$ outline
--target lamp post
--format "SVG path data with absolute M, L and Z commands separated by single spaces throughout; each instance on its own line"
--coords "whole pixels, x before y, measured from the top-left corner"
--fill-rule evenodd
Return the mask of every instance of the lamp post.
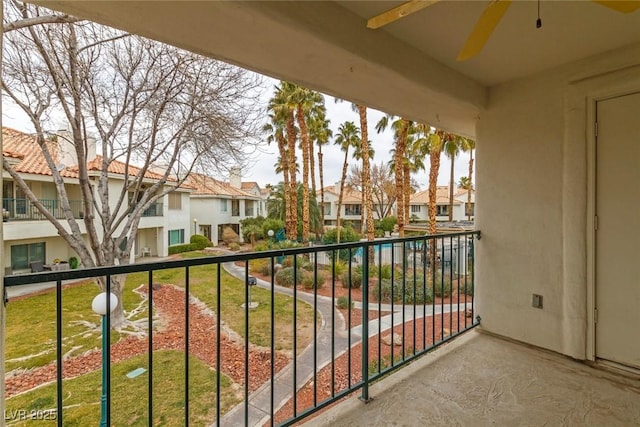
M 193 233 L 194 235 L 197 234 L 197 222 L 198 222 L 197 218 L 195 218 L 193 219 L 194 227 L 194 233 Z
M 272 240 L 274 235 L 274 231 L 271 229 L 269 229 L 267 233 L 269 238 L 269 249 L 273 248 L 272 247 Z
M 108 334 L 106 316 L 114 310 L 118 303 L 118 299 L 113 293 L 109 293 L 109 301 L 107 301 L 107 293 L 104 292 L 97 295 L 92 302 L 92 307 L 93 311 L 101 316 L 102 326 L 102 384 L 101 407 L 101 412 L 100 427 L 106 427 L 107 425 L 106 415 L 107 409 L 107 367 L 109 363 L 109 343 L 106 338 Z

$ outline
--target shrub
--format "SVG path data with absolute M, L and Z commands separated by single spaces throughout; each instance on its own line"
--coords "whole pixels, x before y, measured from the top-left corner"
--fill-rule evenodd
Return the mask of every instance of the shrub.
M 253 240 L 260 240 L 264 239 L 266 235 L 263 231 L 262 227 L 266 218 L 259 216 L 254 218 L 252 217 L 246 218 L 239 221 L 241 225 L 241 230 L 244 241 L 248 242 L 252 242 L 251 235 L 253 235 Z
M 307 271 L 302 270 L 298 270 L 300 271 L 302 275 L 301 282 L 303 287 L 308 290 L 314 289 L 314 279 L 313 274 Z
M 269 247 L 267 243 L 266 243 L 263 242 L 256 245 L 255 244 L 254 251 L 256 251 L 257 252 L 269 250 Z
M 382 279 L 391 279 L 392 266 L 389 264 L 385 264 L 381 266 L 380 270 Z
M 242 233 L 243 239 L 245 242 L 249 242 L 254 246 L 256 240 L 263 239 L 262 229 L 256 225 L 252 224 L 243 226 L 241 231 Z
M 169 255 L 180 253 L 187 252 L 194 250 L 194 249 L 191 244 L 182 244 L 178 245 L 174 245 L 169 247 L 168 250 Z
M 340 296 L 337 300 L 336 305 L 339 309 L 345 309 L 349 308 L 349 302 L 348 297 L 344 296 Z M 351 304 L 352 308 L 353 306 L 353 301 Z
M 343 261 L 339 259 L 335 261 L 335 272 L 336 276 L 340 276 L 341 275 L 345 272 L 347 268 L 347 264 Z
M 340 243 L 355 242 L 359 241 L 362 236 L 350 227 L 342 227 L 340 235 Z M 337 243 L 337 227 L 329 230 L 323 235 L 322 242 L 324 244 L 333 244 Z M 338 256 L 341 260 L 345 261 L 349 261 L 349 249 L 341 249 Z M 356 251 L 355 249 L 352 249 L 350 254 L 355 255 Z M 328 254 L 332 257 L 333 255 L 333 251 Z
M 270 261 L 268 261 L 262 265 L 258 271 L 262 274 L 266 276 L 271 276 L 272 272 L 271 269 L 271 265 Z
M 275 240 L 275 235 L 279 230 L 284 228 L 284 222 L 281 220 L 270 218 L 266 218 L 263 222 L 261 227 L 264 238 L 268 238 L 268 231 L 273 229 L 274 235 Z
M 297 281 L 300 282 L 302 278 L 303 274 L 302 270 L 298 269 L 294 279 L 294 269 L 291 267 L 285 267 L 276 273 L 275 278 L 276 283 L 281 286 L 288 287 L 293 287 L 295 278 L 297 278 Z
M 226 245 L 228 245 L 233 242 L 238 242 L 239 237 L 237 233 L 230 227 L 224 227 L 222 235 L 222 239 Z
M 349 273 L 348 269 L 340 276 L 342 284 L 342 287 L 347 288 L 357 289 L 361 288 L 362 284 L 362 266 L 358 266 L 354 268 L 353 267 L 351 273 L 351 277 L 349 277 Z
M 446 276 L 442 281 L 442 275 L 438 272 L 435 276 L 435 286 L 432 285 L 432 281 L 433 281 L 431 277 L 428 278 L 429 286 L 433 288 L 434 294 L 438 297 L 445 298 L 450 296 L 452 288 L 451 284 L 451 280 Z
M 196 250 L 201 250 L 207 247 L 208 247 L 212 246 L 212 242 L 207 238 L 203 235 L 200 235 L 196 234 L 191 236 L 190 241 L 191 244 L 195 251 Z
M 240 244 L 236 242 L 230 242 L 228 246 L 231 251 L 238 251 L 240 248 Z
M 71 269 L 77 269 L 79 264 L 79 261 L 77 257 L 73 256 L 69 258 L 68 262 Z
M 393 302 L 398 303 L 403 301 L 408 304 L 427 304 L 433 302 L 433 291 L 428 287 L 425 288 L 424 283 L 416 279 L 415 288 L 414 281 L 410 280 L 403 282 L 403 280 L 396 280 L 392 283 L 389 279 L 384 279 L 374 286 L 372 293 L 375 299 L 379 297 L 381 302 L 390 303 L 393 292 Z
M 265 258 L 260 258 L 262 259 L 253 259 L 249 261 L 249 268 L 250 272 L 259 273 L 263 274 L 262 271 L 266 266 L 270 267 L 270 263 L 269 259 Z
M 383 230 L 384 231 L 392 232 L 394 228 L 394 227 L 397 223 L 397 218 L 394 216 L 388 216 L 379 221 L 379 228 Z
M 284 249 L 297 248 L 302 246 L 301 244 L 295 241 L 289 240 L 283 240 L 273 245 L 274 248 L 280 249 Z

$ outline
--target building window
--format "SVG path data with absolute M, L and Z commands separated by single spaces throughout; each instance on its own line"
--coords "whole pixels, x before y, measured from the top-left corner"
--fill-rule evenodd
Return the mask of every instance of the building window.
M 14 270 L 25 269 L 30 268 L 30 263 L 38 261 L 44 264 L 46 259 L 45 242 L 38 242 L 40 243 L 35 243 L 19 245 L 11 245 L 11 268 Z
M 359 204 L 346 204 L 345 207 L 345 215 L 361 215 L 361 205 Z
M 327 215 L 331 215 L 331 203 L 325 203 L 324 206 L 324 214 Z
M 238 200 L 232 200 L 232 216 L 240 216 L 240 201 Z
M 220 212 L 225 213 L 228 211 L 227 202 L 227 200 L 225 199 L 221 199 L 220 202 Z
M 174 210 L 178 210 L 182 209 L 182 194 L 180 193 L 172 192 L 167 195 L 169 196 L 168 197 L 169 209 Z
M 421 205 L 411 205 L 411 213 L 420 213 L 421 211 Z
M 436 215 L 439 216 L 445 216 L 449 214 L 449 205 L 437 205 L 437 211 Z
M 184 244 L 184 229 L 179 229 L 177 230 L 169 230 L 168 234 L 169 246 L 180 244 Z

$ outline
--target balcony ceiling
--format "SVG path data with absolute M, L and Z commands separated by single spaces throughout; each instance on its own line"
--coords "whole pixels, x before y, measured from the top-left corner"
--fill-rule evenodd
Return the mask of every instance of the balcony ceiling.
M 477 1 L 442 1 L 377 30 L 366 29 L 366 20 L 402 2 L 368 1 L 312 2 L 244 2 L 62 1 L 44 1 L 42 5 L 153 38 L 213 57 L 231 62 L 277 78 L 288 79 L 326 93 L 469 135 L 475 134 L 475 123 L 486 102 L 488 87 L 613 49 L 640 42 L 640 10 L 629 14 L 620 13 L 591 1 L 543 1 L 541 5 L 542 29 L 536 29 L 537 2 L 515 0 L 478 56 L 459 63 L 455 59 L 486 3 Z

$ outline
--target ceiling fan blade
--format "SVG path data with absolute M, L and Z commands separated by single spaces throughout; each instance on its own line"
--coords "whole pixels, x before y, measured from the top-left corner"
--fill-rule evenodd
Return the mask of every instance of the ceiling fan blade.
M 482 49 L 511 4 L 512 0 L 492 0 L 486 7 L 469 36 L 464 46 L 458 55 L 457 60 L 462 61 L 466 60 L 478 54 Z
M 440 1 L 441 0 L 411 0 L 371 18 L 367 22 L 367 28 L 376 29 L 423 9 Z
M 634 0 L 619 1 L 617 0 L 591 0 L 596 3 L 622 13 L 629 13 L 633 12 L 638 9 L 640 9 L 640 1 Z

